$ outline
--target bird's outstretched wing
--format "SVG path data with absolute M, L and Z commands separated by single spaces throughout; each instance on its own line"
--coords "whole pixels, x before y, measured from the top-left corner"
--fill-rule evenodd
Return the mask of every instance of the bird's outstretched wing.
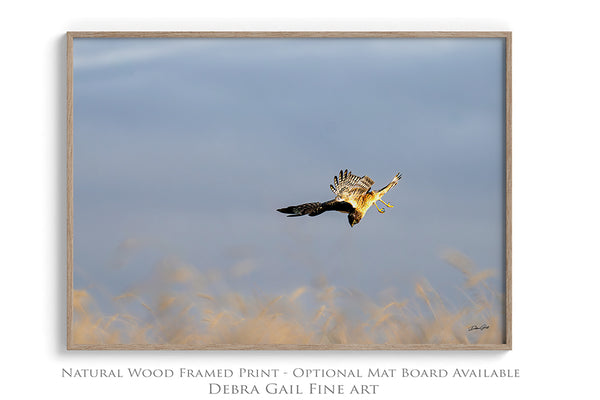
M 370 177 L 366 176 L 359 177 L 353 174 L 346 169 L 345 171 L 340 171 L 339 177 L 334 175 L 334 185 L 330 185 L 330 188 L 335 195 L 337 200 L 348 201 L 352 200 L 364 194 L 369 191 L 374 182 Z
M 277 211 L 288 214 L 288 217 L 295 217 L 304 215 L 315 216 L 327 211 L 353 212 L 354 208 L 350 203 L 343 201 L 331 200 L 326 202 L 314 202 L 297 205 L 279 209 Z

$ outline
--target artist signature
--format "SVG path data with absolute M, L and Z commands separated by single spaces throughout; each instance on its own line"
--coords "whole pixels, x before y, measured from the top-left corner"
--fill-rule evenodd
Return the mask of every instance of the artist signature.
M 468 331 L 478 330 L 482 330 L 489 329 L 489 325 L 485 324 L 479 325 L 481 326 L 473 325 L 468 328 Z

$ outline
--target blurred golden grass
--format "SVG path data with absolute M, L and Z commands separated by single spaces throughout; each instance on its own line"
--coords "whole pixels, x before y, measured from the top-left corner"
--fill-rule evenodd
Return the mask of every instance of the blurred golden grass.
M 164 261 L 153 278 L 136 289 L 113 298 L 112 302 L 119 311 L 105 316 L 87 290 L 73 290 L 73 313 L 72 335 L 74 344 L 169 344 L 173 345 L 258 344 L 328 345 L 333 344 L 369 345 L 374 344 L 504 344 L 504 296 L 491 290 L 486 281 L 494 274 L 490 270 L 478 271 L 469 258 L 456 251 L 447 251 L 442 256 L 448 263 L 462 273 L 465 281 L 461 290 L 467 300 L 466 305 L 459 308 L 447 304 L 425 278 L 415 284 L 415 297 L 379 303 L 355 290 L 343 290 L 330 285 L 322 278 L 317 279 L 313 287 L 299 287 L 286 294 L 250 296 L 232 292 L 223 294 L 209 292 L 212 285 L 222 279 L 217 272 L 202 273 L 191 266 L 172 260 Z M 490 327 L 485 329 L 468 329 L 484 324 Z M 243 267 L 242 276 L 250 272 L 250 268 Z

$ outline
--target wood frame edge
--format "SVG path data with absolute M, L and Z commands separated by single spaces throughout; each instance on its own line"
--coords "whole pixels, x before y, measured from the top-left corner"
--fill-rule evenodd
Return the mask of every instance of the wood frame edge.
M 367 350 L 512 350 L 512 31 L 326 31 L 153 31 L 67 31 L 67 38 L 67 300 L 67 350 Z M 235 38 L 246 37 L 265 38 L 320 37 L 343 38 L 405 38 L 505 38 L 505 62 L 506 72 L 505 105 L 506 131 L 505 150 L 506 154 L 505 175 L 506 222 L 505 226 L 506 288 L 505 313 L 505 335 L 506 343 L 490 345 L 388 345 L 365 346 L 351 345 L 346 346 L 296 345 L 254 345 L 248 346 L 228 345 L 192 346 L 152 345 L 96 345 L 74 344 L 72 334 L 73 312 L 73 89 L 73 39 L 78 38 L 119 38 L 117 37 L 134 38 Z

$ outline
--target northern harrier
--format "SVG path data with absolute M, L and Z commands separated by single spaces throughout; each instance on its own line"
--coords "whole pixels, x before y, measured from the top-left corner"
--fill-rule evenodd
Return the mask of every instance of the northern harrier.
M 348 220 L 351 227 L 360 222 L 367 211 L 374 203 L 380 213 L 386 212 L 378 207 L 376 202 L 381 201 L 386 207 L 394 207 L 380 199 L 381 197 L 391 189 L 401 178 L 400 172 L 394 177 L 390 183 L 378 191 L 370 191 L 374 181 L 368 176 L 359 177 L 346 170 L 340 172 L 339 177 L 334 175 L 334 185 L 330 185 L 331 190 L 337 196 L 333 199 L 324 203 L 316 202 L 302 204 L 279 209 L 277 211 L 288 214 L 288 217 L 295 217 L 304 215 L 315 216 L 327 211 L 333 210 L 345 213 L 348 213 Z

